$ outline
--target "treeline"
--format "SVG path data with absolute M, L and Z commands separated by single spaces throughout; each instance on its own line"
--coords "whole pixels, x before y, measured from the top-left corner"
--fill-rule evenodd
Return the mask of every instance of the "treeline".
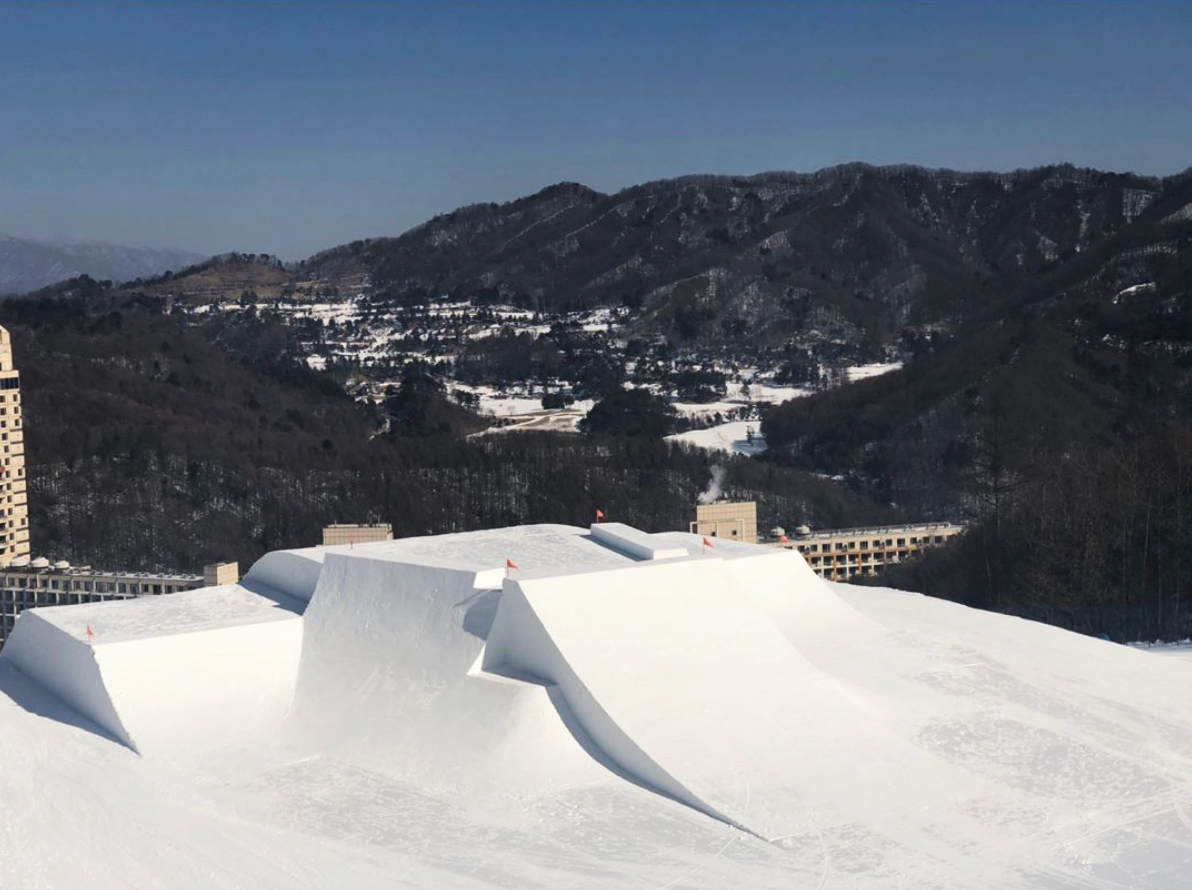
M 893 569 L 873 583 L 912 589 L 975 606 L 1007 612 L 1119 641 L 1184 639 L 1192 635 L 1192 422 L 1156 419 L 1131 442 L 1108 448 L 1088 447 L 1040 454 L 1025 472 L 988 451 L 979 461 L 982 471 L 970 479 L 966 493 L 977 519 L 966 534 L 949 547 L 932 553 L 920 561 Z
M 258 464 L 156 451 L 146 459 L 125 455 L 80 458 L 68 463 L 32 463 L 29 469 L 33 548 L 38 553 L 94 565 L 130 569 L 198 567 L 209 561 L 236 558 L 245 566 L 268 550 L 318 544 L 322 525 L 338 522 L 391 522 L 397 536 L 425 535 L 542 522 L 587 525 L 598 507 L 609 518 L 653 531 L 685 530 L 694 516 L 694 502 L 711 477 L 708 454 L 641 437 L 594 438 L 552 433 L 497 433 L 468 439 L 449 436 L 378 438 L 373 443 L 375 459 L 360 465 Z M 808 523 L 819 526 L 850 525 L 873 515 L 873 505 L 827 481 L 742 459 L 725 461 L 729 497 L 758 500 L 761 525 Z

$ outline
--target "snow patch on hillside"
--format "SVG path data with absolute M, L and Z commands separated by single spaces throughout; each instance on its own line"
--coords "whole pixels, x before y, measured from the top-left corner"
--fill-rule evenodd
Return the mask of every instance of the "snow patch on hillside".
M 714 426 L 708 429 L 694 430 L 665 437 L 669 441 L 676 442 L 711 451 L 721 451 L 750 456 L 763 452 L 766 448 L 765 439 L 760 430 L 760 423 L 756 421 L 737 421 Z

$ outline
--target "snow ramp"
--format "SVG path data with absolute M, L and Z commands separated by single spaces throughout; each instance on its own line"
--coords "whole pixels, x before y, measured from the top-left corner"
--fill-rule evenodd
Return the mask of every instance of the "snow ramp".
M 745 566 L 752 558 L 697 557 L 631 565 L 621 568 L 507 582 L 482 662 L 486 671 L 532 680 L 558 689 L 578 724 L 610 761 L 639 782 L 706 814 L 766 838 L 781 837 L 799 828 L 791 822 L 801 810 L 796 789 L 805 781 L 807 768 L 837 735 L 831 728 L 863 725 L 863 715 L 834 682 L 808 663 L 780 630 L 741 583 L 792 565 L 787 559 Z M 851 621 L 854 614 L 844 608 L 840 621 Z M 854 734 L 864 745 L 867 732 Z
M 294 705 L 287 723 L 290 741 L 300 748 L 338 757 L 394 777 L 411 788 L 439 794 L 446 790 L 474 805 L 503 798 L 536 794 L 601 778 L 604 771 L 578 746 L 541 687 L 480 673 L 478 663 L 501 596 L 505 566 L 478 546 L 464 559 L 444 559 L 442 553 L 422 553 L 412 540 L 403 546 L 356 547 L 353 552 L 328 552 L 319 584 L 304 615 L 305 636 Z M 527 564 L 534 555 L 524 541 L 512 540 L 504 551 Z
M 281 721 L 291 702 L 302 640 L 302 619 L 281 596 L 268 597 L 238 584 L 161 596 L 102 603 L 34 609 L 23 612 L 0 657 L 50 691 L 119 742 L 140 753 L 182 753 L 216 747 L 249 737 Z
M 254 563 L 244 578 L 246 582 L 262 585 L 298 600 L 309 602 L 317 586 L 326 554 L 326 548 L 313 547 L 291 550 L 273 551 L 264 555 Z

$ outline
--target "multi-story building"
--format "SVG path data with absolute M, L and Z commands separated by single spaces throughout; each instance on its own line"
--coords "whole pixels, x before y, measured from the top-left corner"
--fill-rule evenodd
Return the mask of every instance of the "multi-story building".
M 203 575 L 187 574 L 94 571 L 89 567 L 73 567 L 63 561 L 52 563 L 44 557 L 27 562 L 23 559 L 0 569 L 0 646 L 8 637 L 21 611 L 27 608 L 76 604 L 170 594 L 186 590 L 237 582 L 239 578 L 237 562 L 206 565 Z
M 696 520 L 689 525 L 689 530 L 693 533 L 709 537 L 720 537 L 745 543 L 758 543 L 756 502 L 728 502 L 718 501 L 707 504 L 698 504 L 696 508 Z
M 772 546 L 798 550 L 815 573 L 827 580 L 846 581 L 855 576 L 867 577 L 880 573 L 887 565 L 899 563 L 917 555 L 927 548 L 939 545 L 963 531 L 963 526 L 950 523 L 927 523 L 813 531 L 805 526 L 797 528 L 794 538 L 788 538 L 781 529 L 775 529 L 777 541 L 767 542 Z
M 29 538 L 21 397 L 19 383 L 19 372 L 14 368 L 11 339 L 8 331 L 0 326 L 0 567 L 10 564 L 15 559 L 29 555 Z
M 384 522 L 374 524 L 335 524 L 324 527 L 322 545 L 327 546 L 348 545 L 393 540 L 392 525 Z

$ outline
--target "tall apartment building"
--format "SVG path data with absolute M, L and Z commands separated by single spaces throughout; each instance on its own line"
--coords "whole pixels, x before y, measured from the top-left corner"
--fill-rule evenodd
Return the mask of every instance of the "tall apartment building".
M 0 566 L 6 566 L 15 559 L 30 554 L 21 398 L 19 384 L 19 373 L 14 367 L 10 333 L 0 326 Z
M 891 564 L 895 564 L 917 555 L 927 548 L 939 545 L 963 531 L 963 526 L 950 523 L 917 524 L 825 530 L 813 532 L 805 526 L 798 528 L 793 539 L 788 538 L 778 529 L 779 540 L 770 542 L 771 546 L 798 550 L 816 574 L 830 581 L 846 581 L 855 576 L 867 577 L 878 574 Z

